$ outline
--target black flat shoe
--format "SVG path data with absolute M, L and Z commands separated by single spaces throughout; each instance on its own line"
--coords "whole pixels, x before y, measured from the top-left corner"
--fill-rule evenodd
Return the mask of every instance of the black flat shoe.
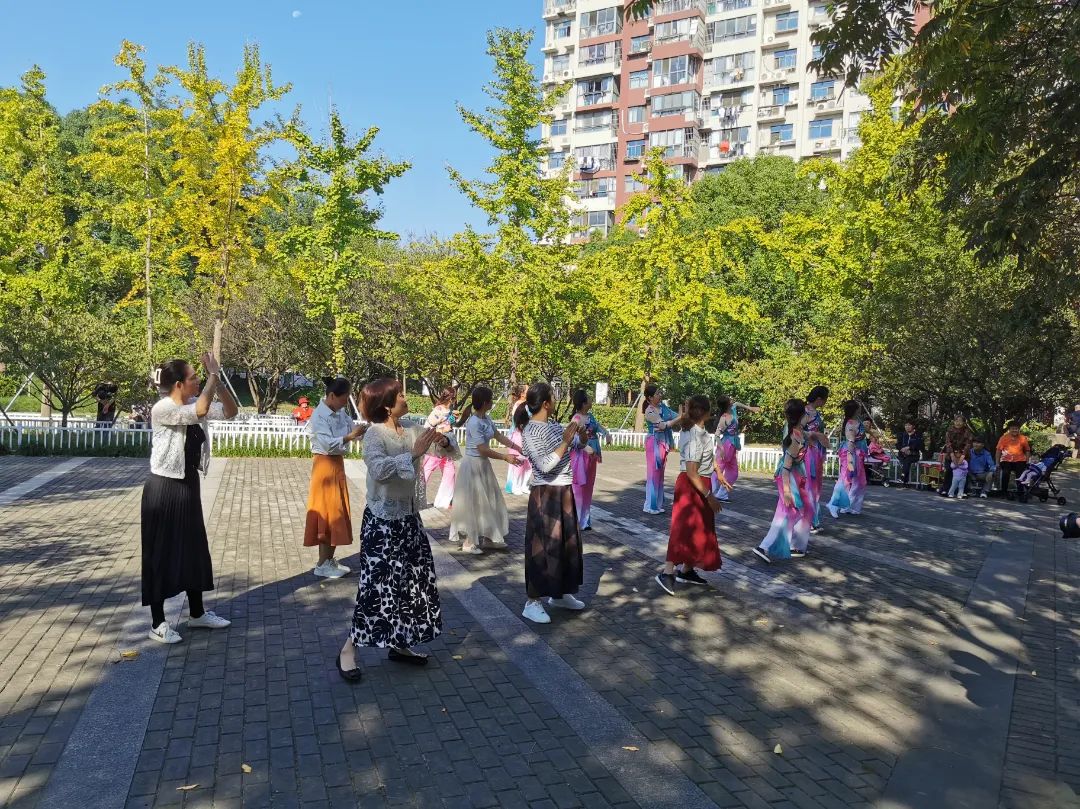
M 404 654 L 394 649 L 390 649 L 388 655 L 389 660 L 394 662 L 405 663 L 417 666 L 423 666 L 427 664 L 429 659 L 427 655 L 417 654 Z
M 342 678 L 349 682 L 359 682 L 362 677 L 361 669 L 355 668 L 348 670 L 343 669 L 340 659 L 340 653 L 335 658 L 337 669 Z

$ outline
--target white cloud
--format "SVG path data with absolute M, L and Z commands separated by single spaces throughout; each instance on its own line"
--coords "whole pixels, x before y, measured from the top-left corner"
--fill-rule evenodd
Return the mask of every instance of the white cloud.
M 301 17 L 303 13 L 299 10 L 294 10 L 292 13 L 292 17 L 295 19 Z

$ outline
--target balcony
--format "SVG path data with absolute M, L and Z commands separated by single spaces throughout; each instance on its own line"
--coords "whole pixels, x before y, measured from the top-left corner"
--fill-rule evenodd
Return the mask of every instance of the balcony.
M 547 0 L 544 6 L 543 17 L 546 19 L 571 14 L 575 11 L 576 5 L 576 0 Z
M 860 138 L 857 125 L 854 127 L 850 127 L 844 130 L 844 137 L 846 144 L 853 146 L 861 145 L 861 138 Z
M 609 73 L 619 68 L 622 62 L 620 44 L 616 42 L 610 44 L 603 53 L 590 53 L 591 48 L 587 47 L 579 50 L 578 65 L 578 76 L 600 73 Z
M 582 188 L 580 185 L 574 189 L 574 196 L 581 200 L 614 200 L 616 195 L 614 183 L 610 183 L 609 185 L 603 188 Z
M 708 88 L 721 88 L 755 84 L 755 68 L 737 68 L 717 73 L 706 73 L 704 85 Z
M 794 134 L 787 136 L 780 134 L 769 133 L 759 140 L 759 146 L 763 151 L 768 148 L 776 148 L 795 145 L 795 141 Z
M 618 131 L 617 120 L 613 115 L 612 119 L 605 123 L 599 124 L 594 124 L 584 121 L 580 123 L 576 123 L 573 130 L 575 134 L 579 134 L 600 133 L 610 135 L 617 135 Z
M 697 25 L 691 31 L 661 35 L 657 34 L 653 36 L 654 48 L 684 42 L 688 43 L 690 49 L 702 52 L 706 51 L 709 46 L 707 30 L 703 25 Z
M 791 0 L 763 0 L 763 6 L 765 9 L 782 10 L 790 8 L 791 4 Z
M 694 126 L 699 128 L 704 125 L 704 119 L 702 111 L 699 107 L 684 107 L 677 108 L 658 110 L 653 109 L 651 117 L 658 120 L 658 123 L 666 124 L 670 125 L 674 118 L 680 118 L 689 126 Z
M 607 22 L 594 25 L 581 27 L 579 33 L 579 40 L 591 39 L 603 36 L 613 35 L 621 32 L 622 28 L 620 19 L 613 22 Z
M 647 39 L 645 40 L 631 41 L 628 55 L 633 56 L 641 54 L 646 54 L 650 52 L 652 48 L 652 39 Z
M 711 125 L 715 127 L 725 128 L 729 128 L 737 126 L 745 108 L 742 104 L 735 106 L 711 107 Z
M 586 108 L 607 105 L 612 105 L 618 102 L 619 98 L 619 93 L 613 90 L 605 92 L 579 93 L 577 99 L 577 108 Z
M 603 171 L 610 171 L 614 170 L 616 161 L 612 158 L 584 157 L 577 161 L 576 170 L 580 175 L 588 175 Z
M 709 147 L 708 154 L 708 161 L 729 162 L 746 156 L 749 144 L 742 142 L 737 142 L 728 144 L 727 152 L 722 149 L 720 144 L 716 144 Z
M 786 114 L 786 107 L 781 105 L 772 105 L 759 107 L 757 113 L 757 120 L 760 122 L 777 121 L 785 119 Z
M 654 5 L 653 16 L 656 17 L 691 11 L 699 13 L 704 16 L 706 13 L 706 0 L 662 0 Z

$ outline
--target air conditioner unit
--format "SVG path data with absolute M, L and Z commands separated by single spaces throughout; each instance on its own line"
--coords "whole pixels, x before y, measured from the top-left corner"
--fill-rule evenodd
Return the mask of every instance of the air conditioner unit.
M 544 74 L 544 76 L 543 80 L 546 82 L 550 82 L 552 79 L 552 74 L 548 73 L 550 74 Z
M 838 139 L 833 139 L 829 142 L 831 147 L 837 147 L 839 143 Z
M 775 38 L 773 35 L 769 35 L 766 39 L 767 42 L 773 42 Z
M 826 109 L 826 104 L 823 102 L 817 104 L 817 110 L 821 111 Z
M 818 140 L 814 142 L 814 149 L 818 149 L 822 148 L 824 144 L 824 140 Z
M 562 77 L 569 77 L 571 74 L 569 70 L 564 70 L 562 73 Z

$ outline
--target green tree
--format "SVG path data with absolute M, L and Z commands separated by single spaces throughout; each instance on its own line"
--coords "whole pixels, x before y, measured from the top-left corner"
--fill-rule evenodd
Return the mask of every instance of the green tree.
M 825 195 L 791 158 L 762 154 L 752 159 L 735 160 L 721 173 L 707 175 L 693 184 L 694 222 L 703 228 L 711 228 L 745 218 L 755 219 L 767 230 L 774 230 L 780 226 L 784 216 L 788 214 L 813 214 L 823 203 Z

